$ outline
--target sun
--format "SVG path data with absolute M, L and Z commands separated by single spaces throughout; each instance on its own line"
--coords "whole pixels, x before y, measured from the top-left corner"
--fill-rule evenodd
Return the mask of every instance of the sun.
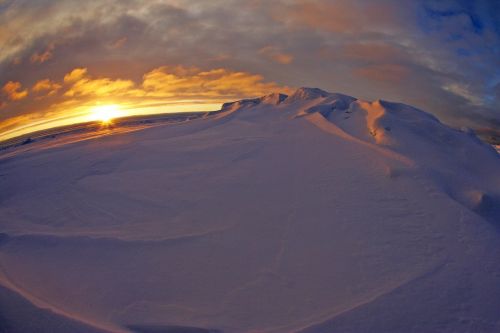
M 90 119 L 93 121 L 99 121 L 104 124 L 108 124 L 112 123 L 113 119 L 119 117 L 121 112 L 120 113 L 120 108 L 118 105 L 112 104 L 108 104 L 110 105 L 102 105 L 94 107 L 90 110 L 91 114 L 90 115 Z

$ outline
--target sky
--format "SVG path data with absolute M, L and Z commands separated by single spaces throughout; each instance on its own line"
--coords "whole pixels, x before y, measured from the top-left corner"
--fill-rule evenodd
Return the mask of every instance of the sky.
M 91 120 L 95 112 L 111 105 L 123 115 L 181 111 L 216 110 L 224 102 L 279 92 L 289 93 L 299 86 L 316 87 L 368 100 L 382 99 L 410 104 L 436 115 L 444 122 L 457 127 L 500 129 L 500 1 L 448 0 L 205 0 L 108 0 L 104 1 L 58 0 L 0 0 L 0 140 L 31 131 L 72 123 Z

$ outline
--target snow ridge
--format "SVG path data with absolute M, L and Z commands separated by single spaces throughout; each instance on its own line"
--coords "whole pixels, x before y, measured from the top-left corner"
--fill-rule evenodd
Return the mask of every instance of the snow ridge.
M 493 176 L 498 173 L 495 169 L 500 167 L 500 156 L 491 145 L 484 143 L 470 130 L 457 130 L 442 123 L 433 115 L 406 104 L 390 102 L 385 100 L 363 101 L 347 95 L 327 92 L 317 88 L 300 88 L 291 95 L 285 98 L 281 94 L 280 103 L 273 104 L 276 108 L 288 114 L 293 118 L 304 118 L 326 132 L 373 149 L 386 156 L 402 162 L 408 166 L 412 165 L 424 170 L 428 178 L 433 180 L 435 186 L 446 189 L 447 194 L 461 204 L 500 226 L 500 207 L 500 191 L 500 178 Z M 232 111 L 255 108 L 256 113 L 264 100 L 273 99 L 265 96 L 257 99 L 231 103 Z M 263 119 L 270 108 L 265 109 Z

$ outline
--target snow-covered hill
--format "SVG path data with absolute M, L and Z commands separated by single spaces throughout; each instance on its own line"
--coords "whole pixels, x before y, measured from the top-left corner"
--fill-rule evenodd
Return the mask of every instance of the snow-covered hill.
M 368 102 L 318 89 L 302 88 L 290 96 L 277 94 L 225 104 L 220 112 L 205 118 L 90 140 L 0 158 L 0 332 L 316 332 L 500 332 L 500 158 L 493 148 L 479 141 L 472 132 L 450 129 L 432 116 L 411 106 L 383 101 Z

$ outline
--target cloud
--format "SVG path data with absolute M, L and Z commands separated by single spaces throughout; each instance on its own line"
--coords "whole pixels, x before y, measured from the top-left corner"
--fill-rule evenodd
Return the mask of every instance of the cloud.
M 163 66 L 144 74 L 142 86 L 147 96 L 153 96 L 182 98 L 205 98 L 222 100 L 225 98 L 238 98 L 258 96 L 277 91 L 285 91 L 289 89 L 272 82 L 264 82 L 264 77 L 260 75 L 243 72 L 237 72 L 221 68 L 204 71 L 194 67 L 174 66 L 176 67 Z
M 20 82 L 10 81 L 9 81 L 2 87 L 2 91 L 4 95 L 6 95 L 7 98 L 12 101 L 18 101 L 23 99 L 27 97 L 28 95 L 28 91 L 27 89 L 23 90 Z
M 123 47 L 127 41 L 127 37 L 122 37 L 115 41 L 112 41 L 109 45 L 110 48 L 113 49 L 119 49 Z
M 290 64 L 292 63 L 294 58 L 293 55 L 285 53 L 281 51 L 277 47 L 273 46 L 267 46 L 260 49 L 259 53 L 263 55 L 267 58 L 270 59 L 275 62 L 282 64 Z
M 381 64 L 379 65 L 373 65 L 357 68 L 353 70 L 354 75 L 372 80 L 378 82 L 382 82 L 399 83 L 406 79 L 408 79 L 410 74 L 410 70 L 403 66 L 395 64 Z
M 59 84 L 48 79 L 44 79 L 44 80 L 37 81 L 33 87 L 32 86 L 32 91 L 41 95 L 43 96 L 41 97 L 53 96 L 62 88 L 61 84 Z
M 31 63 L 43 63 L 49 60 L 53 57 L 53 52 L 55 48 L 55 44 L 51 42 L 43 52 L 39 53 L 37 52 L 32 55 L 30 59 Z
M 494 86 L 492 89 L 492 94 L 498 99 L 500 99 L 500 82 L 495 85 Z
M 70 99 L 81 98 L 101 98 L 128 99 L 139 98 L 146 99 L 150 98 L 168 100 L 198 99 L 202 102 L 207 100 L 223 102 L 227 99 L 233 99 L 260 96 L 272 92 L 286 92 L 291 89 L 273 82 L 266 82 L 262 75 L 239 71 L 234 71 L 222 68 L 203 70 L 197 67 L 175 66 L 161 66 L 146 73 L 142 76 L 142 81 L 137 83 L 132 80 L 119 78 L 114 79 L 107 77 L 92 77 L 86 68 L 76 68 L 65 75 L 63 81 L 65 89 L 63 96 Z M 41 80 L 34 86 L 40 89 L 49 87 L 59 89 L 62 85 L 46 80 Z
M 349 42 L 344 45 L 341 50 L 341 53 L 344 59 L 349 59 L 353 61 L 362 61 L 368 63 L 377 63 L 390 61 L 395 62 L 403 62 L 411 59 L 411 54 L 403 47 L 399 45 L 385 41 L 379 41 L 377 42 Z
M 70 97 L 99 96 L 122 96 L 132 92 L 135 85 L 131 80 L 126 80 L 118 79 L 114 80 L 109 78 L 92 78 L 87 73 L 87 69 L 78 68 L 67 74 L 64 78 L 64 82 L 71 84 L 70 88 L 64 93 L 65 96 Z
M 352 0 L 348 1 L 338 0 L 327 1 L 315 0 L 302 0 L 298 1 L 291 1 L 283 5 L 275 7 L 275 19 L 286 22 L 290 29 L 302 29 L 306 28 L 319 30 L 327 32 L 345 34 L 356 34 L 370 32 L 377 32 L 390 33 L 400 27 L 404 22 L 404 15 L 395 7 L 391 1 L 375 0 L 366 1 Z M 410 3 L 406 4 L 413 7 Z
M 483 104 L 483 99 L 479 96 L 475 95 L 468 87 L 462 84 L 456 83 L 451 83 L 444 86 L 443 85 L 443 89 L 463 98 L 473 105 L 478 106 L 482 106 Z
M 80 80 L 84 78 L 87 74 L 87 69 L 85 68 L 76 68 L 71 71 L 64 76 L 64 83 L 72 83 Z

